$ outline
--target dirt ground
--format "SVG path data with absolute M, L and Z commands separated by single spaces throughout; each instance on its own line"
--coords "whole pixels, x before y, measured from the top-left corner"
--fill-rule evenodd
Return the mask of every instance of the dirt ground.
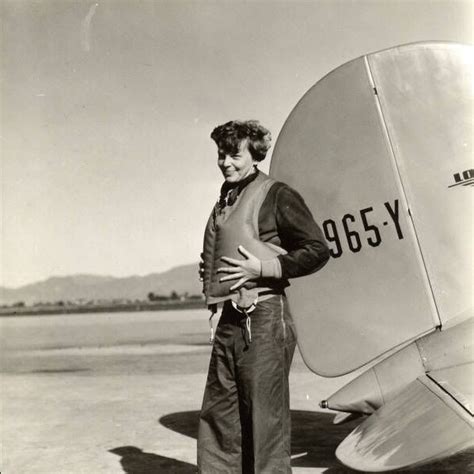
M 40 317 L 4 318 L 0 321 L 1 337 L 1 365 L 2 455 L 1 474 L 112 474 L 193 473 L 196 469 L 196 439 L 198 418 L 210 351 L 205 312 L 137 313 Z M 324 472 L 334 474 L 355 472 L 342 466 L 333 455 L 337 446 L 359 422 L 336 426 L 332 424 L 334 413 L 319 409 L 318 403 L 343 385 L 347 379 L 323 379 L 310 373 L 297 353 L 290 378 L 292 415 L 292 462 L 295 474 Z M 474 472 L 473 452 L 459 454 L 440 462 L 409 470 L 403 472 L 444 473 Z

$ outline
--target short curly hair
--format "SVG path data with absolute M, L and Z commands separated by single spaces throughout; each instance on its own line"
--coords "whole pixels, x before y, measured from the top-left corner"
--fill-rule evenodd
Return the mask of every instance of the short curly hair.
M 219 149 L 231 154 L 238 152 L 240 144 L 243 140 L 248 140 L 248 149 L 252 157 L 256 161 L 263 161 L 267 153 L 271 146 L 271 133 L 256 120 L 248 120 L 246 121 L 230 121 L 215 128 L 212 132 L 210 136 L 215 142 Z

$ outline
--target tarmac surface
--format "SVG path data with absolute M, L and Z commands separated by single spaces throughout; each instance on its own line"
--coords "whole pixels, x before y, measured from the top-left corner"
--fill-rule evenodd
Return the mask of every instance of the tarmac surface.
M 198 418 L 209 358 L 207 312 L 199 310 L 139 313 L 90 314 L 59 316 L 26 316 L 0 319 L 1 390 L 0 395 L 2 415 L 0 470 L 2 474 L 110 474 L 194 473 L 196 469 L 196 442 Z M 334 413 L 319 408 L 318 403 L 347 382 L 349 378 L 324 379 L 309 372 L 297 352 L 290 377 L 292 416 L 292 464 L 294 474 L 322 472 L 336 474 L 356 472 L 341 465 L 334 455 L 335 448 L 360 421 L 337 426 L 332 424 Z M 470 451 L 421 467 L 409 469 L 402 472 L 445 473 L 474 472 L 474 452 Z

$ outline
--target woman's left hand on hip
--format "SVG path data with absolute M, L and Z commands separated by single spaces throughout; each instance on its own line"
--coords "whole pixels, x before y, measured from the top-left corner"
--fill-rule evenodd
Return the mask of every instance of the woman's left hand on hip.
M 261 275 L 261 263 L 259 259 L 248 251 L 241 245 L 238 248 L 239 253 L 246 258 L 243 260 L 239 260 L 227 257 L 221 257 L 221 260 L 230 265 L 229 267 L 221 267 L 216 271 L 219 273 L 226 273 L 229 274 L 218 281 L 222 282 L 239 279 L 230 289 L 231 291 L 237 289 L 243 285 L 248 281 L 258 279 Z

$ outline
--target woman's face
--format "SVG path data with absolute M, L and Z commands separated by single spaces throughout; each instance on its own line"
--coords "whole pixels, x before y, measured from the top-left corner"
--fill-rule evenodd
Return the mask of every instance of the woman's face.
M 244 179 L 254 172 L 254 167 L 258 162 L 253 159 L 248 149 L 248 144 L 247 140 L 244 140 L 240 143 L 238 151 L 234 154 L 229 154 L 221 149 L 218 149 L 218 165 L 222 172 L 226 182 L 231 183 L 236 183 Z

